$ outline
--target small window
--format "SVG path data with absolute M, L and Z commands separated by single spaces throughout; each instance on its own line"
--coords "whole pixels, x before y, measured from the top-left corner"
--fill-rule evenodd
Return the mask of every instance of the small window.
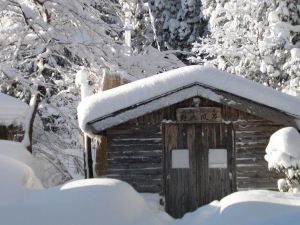
M 187 149 L 176 149 L 172 150 L 172 167 L 173 169 L 182 168 L 189 168 L 189 150 Z
M 227 168 L 227 149 L 209 149 L 209 157 L 208 155 L 209 161 L 209 168 Z

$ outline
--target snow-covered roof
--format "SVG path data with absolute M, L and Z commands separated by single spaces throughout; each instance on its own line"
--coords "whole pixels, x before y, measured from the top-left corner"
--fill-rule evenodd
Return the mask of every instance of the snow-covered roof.
M 25 121 L 26 116 L 29 109 L 29 106 L 25 103 L 18 99 L 2 93 L 0 93 L 0 125 L 4 125 L 21 124 Z
M 300 101 L 299 99 L 246 79 L 229 73 L 212 68 L 199 66 L 189 66 L 173 70 L 146 78 L 112 89 L 90 96 L 80 103 L 78 107 L 78 117 L 80 128 L 85 132 L 91 135 L 95 133 L 88 124 L 97 124 L 97 128 L 101 127 L 101 130 L 108 128 L 145 114 L 195 96 L 207 97 L 212 100 L 220 102 L 221 96 L 210 90 L 218 90 L 226 92 L 278 110 L 297 118 L 300 118 Z

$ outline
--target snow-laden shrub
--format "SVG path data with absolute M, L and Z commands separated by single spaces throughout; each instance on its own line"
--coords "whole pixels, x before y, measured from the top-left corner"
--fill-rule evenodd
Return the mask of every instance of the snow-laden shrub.
M 285 179 L 278 179 L 278 189 L 283 192 L 298 192 L 300 185 L 300 136 L 298 132 L 295 128 L 291 127 L 287 127 L 279 130 L 274 133 L 271 137 L 268 145 L 266 149 L 266 153 L 265 158 L 268 163 L 269 170 L 273 170 L 285 173 Z

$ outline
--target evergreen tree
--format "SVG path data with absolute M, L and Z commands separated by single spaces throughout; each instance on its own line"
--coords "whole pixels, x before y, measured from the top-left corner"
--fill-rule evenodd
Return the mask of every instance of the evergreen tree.
M 154 25 L 158 48 L 163 49 L 175 49 L 180 50 L 189 51 L 192 43 L 196 40 L 196 38 L 202 35 L 205 25 L 201 11 L 201 1 L 199 0 L 149 0 L 149 4 L 152 20 Z
M 209 18 L 208 29 L 210 33 L 208 36 L 201 38 L 194 45 L 193 51 L 197 56 L 190 58 L 191 62 L 196 63 L 213 66 L 226 71 L 240 75 L 272 87 L 280 89 L 299 86 L 297 79 L 300 75 L 298 71 L 299 65 L 300 29 L 299 2 L 292 0 L 256 0 L 252 1 L 242 0 L 203 0 L 203 12 L 206 18 Z
M 131 30 L 131 46 L 133 53 L 139 53 L 148 46 L 152 44 L 154 40 L 153 30 L 151 26 L 151 20 L 150 18 L 148 4 L 146 4 L 141 0 L 119 0 L 122 7 L 122 11 L 124 12 L 124 29 Z

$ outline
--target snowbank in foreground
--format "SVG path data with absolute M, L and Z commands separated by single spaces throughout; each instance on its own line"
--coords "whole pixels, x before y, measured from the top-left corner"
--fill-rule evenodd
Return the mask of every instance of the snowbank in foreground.
M 37 189 L 42 189 L 42 185 L 31 168 L 27 165 L 23 163 L 12 158 L 6 156 L 0 155 L 0 205 L 4 206 L 8 204 L 12 204 L 12 202 L 17 202 L 21 200 L 27 194 L 28 190 Z
M 20 143 L 15 142 L 11 141 L 0 140 L 0 200 L 1 198 L 0 205 L 12 204 L 10 203 L 19 201 L 22 199 L 29 189 L 42 189 L 42 186 L 34 171 L 35 165 L 34 159 L 24 146 Z
M 220 202 L 216 201 L 206 206 L 200 208 L 194 212 L 186 214 L 181 220 L 177 220 L 172 223 L 172 225 L 265 225 L 269 224 L 276 225 L 299 224 L 300 218 L 300 195 L 296 194 L 275 192 L 273 191 L 254 190 L 250 191 L 236 192 L 222 199 Z
M 28 151 L 22 143 L 12 141 L 4 140 L 0 140 L 0 156 L 6 156 L 12 158 L 25 164 L 30 167 L 35 168 L 36 164 L 35 166 L 36 163 L 32 155 Z
M 155 213 L 148 207 L 144 200 L 131 186 L 124 182 L 112 179 L 107 179 L 103 178 L 101 179 L 79 180 L 68 183 L 62 186 L 45 190 L 38 192 L 31 192 L 23 198 L 23 200 L 17 204 L 5 206 L 0 206 L 0 217 L 2 222 L 6 225 L 60 225 L 81 225 L 85 224 L 92 225 L 96 224 L 111 225 L 160 225 L 167 224 L 170 219 L 168 216 Z

